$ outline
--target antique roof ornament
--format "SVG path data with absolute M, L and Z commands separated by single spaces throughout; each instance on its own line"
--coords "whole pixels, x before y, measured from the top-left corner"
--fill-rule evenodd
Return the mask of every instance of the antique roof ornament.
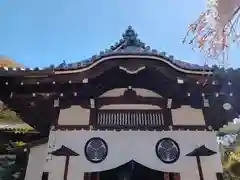
M 67 64 L 65 60 L 63 60 L 63 62 L 57 67 L 60 68 L 66 68 L 67 66 Z
M 126 42 L 126 46 L 134 46 L 142 48 L 145 48 L 145 44 L 143 43 L 137 38 L 138 34 L 133 30 L 132 26 L 128 26 L 128 28 L 123 35 L 122 35 L 125 42 Z

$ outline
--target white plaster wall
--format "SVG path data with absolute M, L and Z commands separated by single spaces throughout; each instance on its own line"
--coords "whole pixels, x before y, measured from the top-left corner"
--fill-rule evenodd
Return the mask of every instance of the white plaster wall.
M 28 163 L 25 178 L 25 180 L 41 180 L 43 171 L 44 171 L 45 161 L 45 159 L 47 155 L 47 144 L 48 143 L 44 144 L 31 148 L 30 151 Z
M 86 172 L 108 170 L 119 166 L 131 160 L 133 160 L 155 170 L 170 172 L 177 172 L 181 173 L 182 180 L 199 180 L 196 159 L 193 157 L 184 156 L 197 147 L 203 145 L 217 152 L 218 152 L 218 146 L 216 140 L 216 136 L 215 132 L 209 132 L 201 131 L 203 132 L 181 131 L 122 131 L 119 132 L 115 131 L 83 131 L 60 131 L 54 132 L 56 147 L 54 148 L 59 149 L 63 144 L 81 155 L 76 157 L 71 157 L 68 177 L 72 180 L 79 180 L 83 179 L 83 173 Z M 179 160 L 173 164 L 164 164 L 158 159 L 155 153 L 155 146 L 158 140 L 165 137 L 169 137 L 175 140 L 179 144 L 181 153 Z M 84 151 L 85 144 L 91 137 L 100 137 L 104 139 L 108 145 L 108 156 L 103 162 L 96 164 L 90 162 L 85 158 Z M 221 172 L 222 170 L 219 153 L 209 157 L 202 158 L 203 167 L 205 180 L 216 180 L 215 172 Z M 63 176 L 64 158 L 61 161 L 55 157 L 46 164 L 51 175 L 49 180 L 58 180 Z
M 143 97 L 163 97 L 158 94 L 150 90 L 139 88 L 132 88 L 132 90 L 136 91 L 136 94 Z M 115 88 L 117 89 L 113 89 L 106 92 L 99 97 L 117 97 L 122 96 L 127 89 L 128 88 Z
M 50 165 L 53 161 L 54 163 L 52 167 L 51 166 L 51 171 L 47 170 L 45 171 L 49 172 L 49 180 L 63 180 L 64 174 L 64 167 L 66 158 L 61 156 L 52 156 L 52 160 L 49 162 L 51 162 Z M 45 169 L 48 169 L 48 165 L 47 163 Z M 69 168 L 70 169 L 72 168 L 72 164 Z M 69 180 L 71 180 L 70 177 Z
M 161 109 L 160 107 L 155 105 L 141 104 L 115 104 L 111 105 L 106 105 L 101 107 L 100 109 L 106 109 L 111 110 L 109 109 L 113 110 L 116 109 L 120 110 L 118 109 L 125 110 L 129 109 L 134 110 L 149 110 L 149 109 L 153 110 L 157 110 Z
M 90 113 L 90 109 L 85 109 L 80 106 L 74 105 L 66 109 L 61 109 L 60 112 L 58 120 L 58 124 L 61 125 L 88 125 L 89 123 Z M 104 106 L 100 109 L 161 109 L 157 106 L 149 105 L 137 105 L 133 104 L 131 105 L 127 105 L 123 104 L 125 105 L 110 105 Z M 122 96 L 127 89 L 128 88 L 119 88 L 117 89 L 113 89 L 106 92 L 99 97 L 115 97 Z M 137 88 L 133 88 L 134 91 L 136 91 L 136 94 L 143 97 L 161 97 L 161 96 L 154 92 L 146 89 Z
M 189 106 L 183 106 L 180 108 L 171 110 L 172 112 L 173 124 L 176 125 L 205 125 L 205 122 L 202 110 L 200 109 L 194 109 Z M 60 112 L 58 122 L 59 125 L 88 125 L 89 123 L 90 113 L 90 109 L 85 109 L 80 106 L 78 106 L 74 105 L 66 109 L 61 109 Z M 116 104 L 112 105 L 107 105 L 100 108 L 101 109 L 131 109 L 142 110 L 153 109 L 157 110 L 158 109 L 162 109 L 159 107 L 154 105 L 140 104 L 120 104 L 114 105 Z M 118 88 L 117 91 L 119 90 Z
M 89 124 L 90 110 L 91 109 L 85 109 L 80 106 L 79 106 L 74 105 L 66 109 L 61 109 L 60 112 L 58 122 L 59 125 L 87 125 Z
M 176 125 L 205 125 L 205 121 L 204 116 L 202 110 L 203 109 L 196 109 L 192 108 L 189 106 L 181 106 L 181 108 L 176 109 L 172 109 L 172 116 L 173 124 Z

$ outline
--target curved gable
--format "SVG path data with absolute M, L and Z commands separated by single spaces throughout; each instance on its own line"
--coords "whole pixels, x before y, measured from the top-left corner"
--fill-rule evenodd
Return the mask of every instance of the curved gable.
M 139 39 L 136 32 L 135 32 L 130 25 L 124 33 L 122 38 L 119 42 L 112 46 L 108 50 L 102 51 L 97 55 L 93 56 L 87 60 L 81 61 L 74 63 L 70 64 L 66 64 L 66 62 L 64 62 L 57 67 L 51 66 L 42 70 L 38 68 L 33 69 L 23 68 L 16 68 L 0 67 L 0 74 L 8 75 L 6 73 L 13 75 L 31 75 L 33 74 L 37 76 L 43 74 L 47 75 L 52 74 L 65 74 L 80 73 L 89 71 L 99 65 L 105 63 L 105 66 L 110 66 L 115 61 L 121 59 L 120 63 L 116 64 L 116 66 L 122 65 L 120 64 L 125 62 L 125 61 L 134 59 L 145 60 L 143 65 L 148 65 L 148 61 L 154 61 L 156 66 L 156 63 L 162 63 L 175 70 L 182 73 L 192 74 L 199 75 L 211 75 L 212 71 L 209 67 L 205 66 L 201 66 L 194 64 L 192 64 L 175 59 L 172 55 L 168 55 L 164 52 L 159 52 L 153 49 L 153 50 Z
M 103 62 L 108 61 L 112 61 L 116 59 L 128 60 L 131 59 L 142 59 L 153 60 L 162 63 L 164 63 L 170 67 L 180 72 L 188 74 L 205 75 L 211 75 L 212 73 L 209 69 L 208 71 L 201 69 L 191 70 L 180 66 L 175 64 L 171 61 L 165 57 L 164 57 L 160 54 L 142 53 L 137 52 L 136 54 L 129 54 L 124 52 L 120 53 L 119 51 L 118 53 L 112 52 L 114 53 L 109 53 L 104 57 L 98 57 L 100 58 L 96 60 L 91 63 L 85 67 L 73 70 L 58 70 L 53 73 L 56 74 L 62 74 L 79 73 L 84 72 L 90 70 Z

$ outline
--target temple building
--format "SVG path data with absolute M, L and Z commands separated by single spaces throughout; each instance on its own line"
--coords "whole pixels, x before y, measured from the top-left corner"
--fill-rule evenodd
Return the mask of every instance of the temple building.
M 14 68 L 4 67 L 0 68 L 0 99 L 12 109 L 19 114 L 24 121 L 43 135 L 49 137 L 48 142 L 44 141 L 36 146 L 27 148 L 29 158 L 25 180 L 108 180 L 112 179 L 125 180 L 214 180 L 221 179 L 222 167 L 216 137 L 216 132 L 236 117 L 239 108 L 234 106 L 234 94 L 232 90 L 233 82 L 229 80 L 223 80 L 215 75 L 213 69 L 206 66 L 200 66 L 177 60 L 171 55 L 153 50 L 139 39 L 132 27 L 128 27 L 120 41 L 108 49 L 93 56 L 87 60 L 69 64 L 64 63 L 57 67 L 52 66 L 42 69 Z

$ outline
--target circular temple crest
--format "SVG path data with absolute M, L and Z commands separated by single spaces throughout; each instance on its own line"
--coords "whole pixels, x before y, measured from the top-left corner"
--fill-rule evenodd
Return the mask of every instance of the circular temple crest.
M 173 140 L 169 138 L 164 138 L 160 140 L 159 140 L 156 145 L 156 154 L 159 159 L 163 162 L 168 164 L 173 163 L 177 161 L 180 155 L 180 150 L 178 144 Z
M 106 142 L 102 139 L 98 137 L 94 137 L 87 141 L 86 145 L 85 146 L 85 155 L 88 161 L 89 161 L 93 163 L 99 163 L 103 161 L 106 157 L 108 153 L 108 148 Z

